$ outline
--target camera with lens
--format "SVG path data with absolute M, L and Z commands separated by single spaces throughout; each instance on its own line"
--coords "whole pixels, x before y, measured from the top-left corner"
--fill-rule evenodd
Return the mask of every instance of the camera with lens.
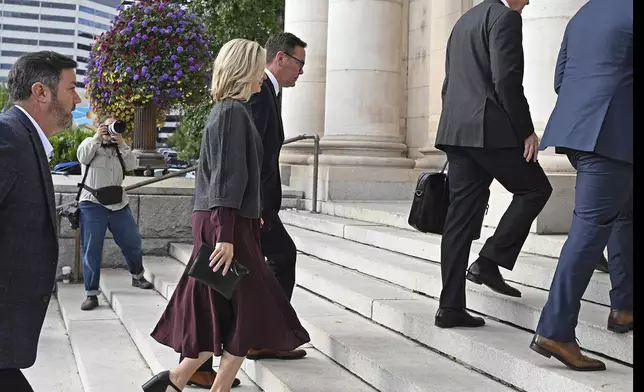
M 123 134 L 126 130 L 126 125 L 125 121 L 119 120 L 118 120 L 107 126 L 108 132 L 112 138 L 118 134 Z

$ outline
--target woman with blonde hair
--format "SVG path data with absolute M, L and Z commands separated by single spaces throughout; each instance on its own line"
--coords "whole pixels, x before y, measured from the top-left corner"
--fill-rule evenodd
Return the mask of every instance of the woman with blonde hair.
M 211 356 L 221 356 L 219 371 L 210 392 L 228 392 L 249 349 L 267 347 L 278 350 L 292 350 L 310 341 L 308 333 L 301 325 L 296 314 L 275 278 L 266 265 L 260 247 L 260 232 L 261 198 L 260 179 L 262 156 L 262 142 L 246 105 L 251 95 L 260 91 L 264 76 L 265 51 L 258 43 L 242 39 L 234 39 L 224 45 L 215 59 L 212 80 L 212 95 L 215 103 L 204 130 L 196 179 L 192 226 L 194 239 L 194 248 L 192 257 L 152 335 L 155 340 L 174 349 L 185 357 L 176 368 L 158 374 L 143 385 L 144 392 L 172 392 L 181 391 L 195 371 Z M 243 277 L 230 301 L 187 274 L 202 244 L 214 247 L 210 260 L 213 271 L 226 274 L 234 257 L 251 271 Z

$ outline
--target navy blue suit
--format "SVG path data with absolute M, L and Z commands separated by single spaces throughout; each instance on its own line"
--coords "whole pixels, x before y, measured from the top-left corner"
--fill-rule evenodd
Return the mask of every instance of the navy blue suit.
M 555 90 L 558 94 L 557 102 L 546 128 L 540 149 L 554 146 L 557 152 L 566 153 L 577 172 L 575 205 L 572 223 L 568 238 L 562 249 L 547 301 L 537 327 L 537 334 L 560 342 L 574 342 L 580 302 L 590 280 L 597 260 L 601 257 L 604 247 L 608 244 L 609 266 L 612 288 L 610 295 L 612 309 L 633 311 L 633 233 L 632 229 L 633 145 L 633 0 L 589 0 L 570 21 L 565 32 L 555 72 Z

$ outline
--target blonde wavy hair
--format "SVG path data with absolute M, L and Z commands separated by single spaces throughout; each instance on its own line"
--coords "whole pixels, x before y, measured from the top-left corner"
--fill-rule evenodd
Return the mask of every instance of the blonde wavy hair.
M 262 79 L 266 63 L 266 51 L 256 42 L 244 39 L 233 39 L 222 46 L 213 64 L 212 88 L 211 92 L 214 102 L 218 102 L 228 98 L 243 101 L 248 101 L 253 93 L 254 86 Z

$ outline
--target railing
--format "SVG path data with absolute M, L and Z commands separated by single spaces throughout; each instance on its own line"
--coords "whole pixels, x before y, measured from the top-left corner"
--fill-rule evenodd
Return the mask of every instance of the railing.
M 284 145 L 303 140 L 308 140 L 312 139 L 314 142 L 313 181 L 312 188 L 312 213 L 317 213 L 317 211 L 318 176 L 319 158 L 320 149 L 319 144 L 320 140 L 319 135 L 306 135 L 302 134 L 285 140 L 282 145 Z

